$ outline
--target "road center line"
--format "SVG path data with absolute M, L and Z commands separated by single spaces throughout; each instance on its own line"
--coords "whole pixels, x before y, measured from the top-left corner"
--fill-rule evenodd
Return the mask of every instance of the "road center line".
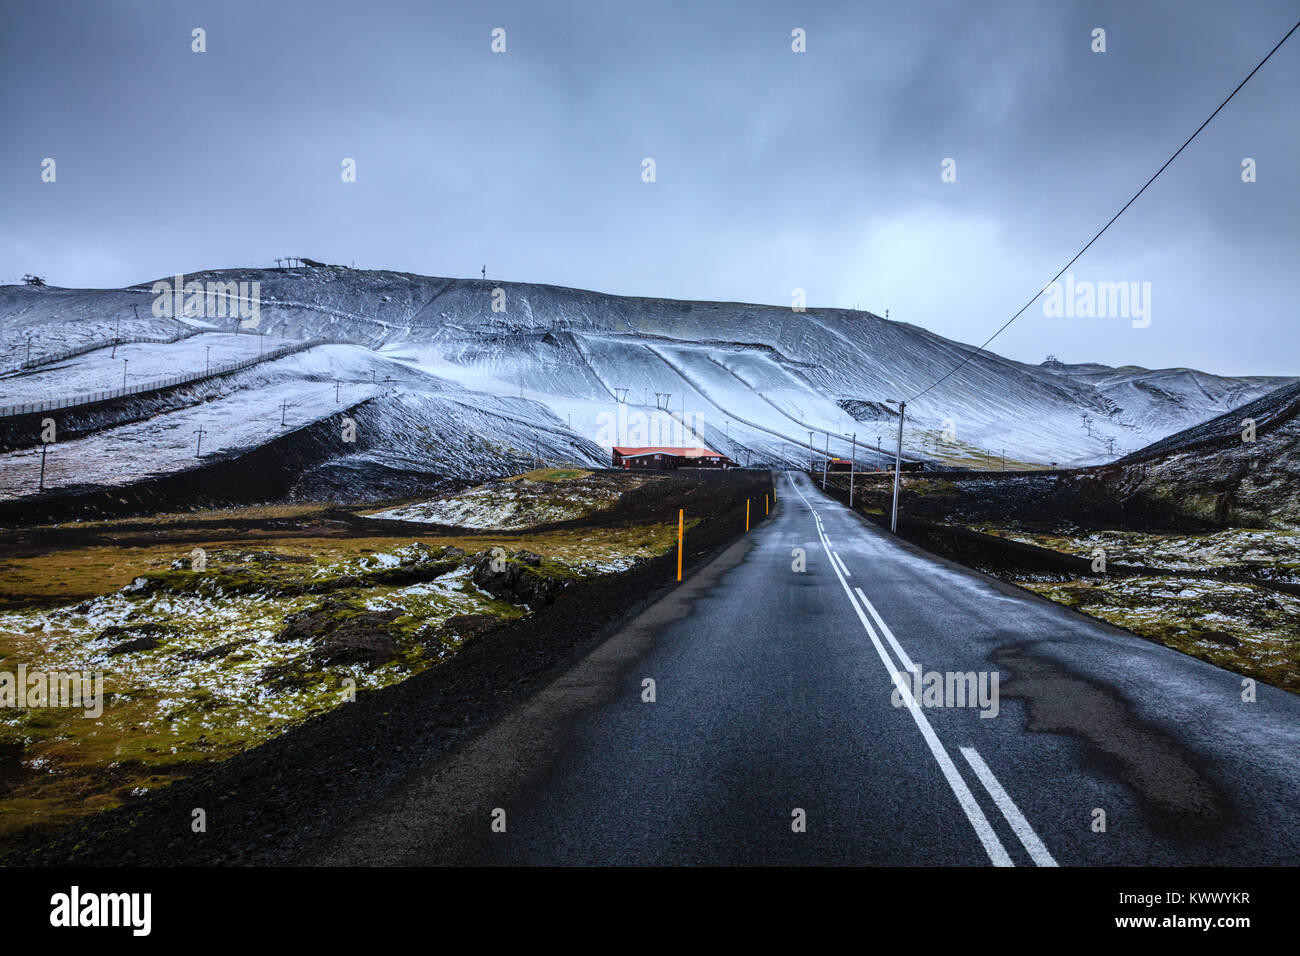
M 961 752 L 1004 816 L 1036 864 L 1041 867 L 1054 867 L 1058 865 L 1038 836 L 982 758 L 973 747 L 961 747 Z
M 910 691 L 856 600 L 846 581 L 832 561 L 830 549 L 823 537 L 822 543 L 832 567 L 845 593 L 867 632 L 870 639 L 901 697 L 962 809 L 994 866 L 1014 866 L 1013 862 L 925 716 L 921 711 Z M 811 504 L 791 478 L 791 485 L 811 509 Z
M 869 600 L 860 588 L 855 588 L 856 592 L 906 669 L 913 672 L 917 670 L 916 666 L 900 645 L 892 632 L 885 623 Z

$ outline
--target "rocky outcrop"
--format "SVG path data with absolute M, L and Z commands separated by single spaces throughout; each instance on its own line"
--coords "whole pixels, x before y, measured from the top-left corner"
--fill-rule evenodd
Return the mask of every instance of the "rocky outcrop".
M 306 662 L 318 666 L 337 664 L 361 664 L 368 667 L 378 666 L 394 659 L 399 651 L 389 625 L 400 613 L 397 609 L 381 611 L 361 610 L 347 603 L 328 598 L 315 607 L 289 616 L 275 640 L 284 642 L 306 639 L 314 644 Z
M 556 570 L 544 567 L 540 555 L 523 550 L 507 554 L 500 548 L 475 555 L 472 577 L 474 584 L 482 590 L 500 599 L 534 608 L 551 604 L 568 585 L 568 579 Z

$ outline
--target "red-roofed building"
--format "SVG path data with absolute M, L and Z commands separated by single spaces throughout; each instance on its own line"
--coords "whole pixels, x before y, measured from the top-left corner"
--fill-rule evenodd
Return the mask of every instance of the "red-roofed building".
M 658 446 L 643 447 L 615 446 L 612 450 L 613 468 L 639 469 L 715 468 L 726 469 L 738 467 L 737 463 L 725 456 L 708 448 L 698 447 L 693 448 Z

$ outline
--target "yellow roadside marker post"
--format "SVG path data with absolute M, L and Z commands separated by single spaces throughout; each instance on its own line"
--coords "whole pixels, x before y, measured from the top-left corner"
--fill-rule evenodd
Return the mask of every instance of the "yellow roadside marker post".
M 684 509 L 679 509 L 678 545 L 677 562 L 677 580 L 679 583 L 682 579 L 682 557 L 684 524 Z
M 769 500 L 769 496 L 765 494 L 765 516 L 769 514 L 769 507 L 770 509 Z
M 746 532 L 748 532 L 750 528 L 750 499 L 747 498 L 746 503 Z

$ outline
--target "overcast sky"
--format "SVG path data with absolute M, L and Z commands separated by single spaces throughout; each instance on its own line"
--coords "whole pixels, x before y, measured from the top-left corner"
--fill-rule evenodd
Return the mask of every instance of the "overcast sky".
M 1139 187 L 1300 17 L 1300 2 L 1056 2 L 636 3 L 160 2 L 5 3 L 0 28 L 0 283 L 34 272 L 63 287 L 113 287 L 206 268 L 266 264 L 286 255 L 435 275 L 544 282 L 625 294 L 783 303 L 802 287 L 809 306 L 860 307 L 977 344 L 1017 310 Z M 1193 366 L 1227 374 L 1300 374 L 1295 284 L 1299 261 L 1300 33 L 1296 34 L 1072 271 L 1078 280 L 1151 282 L 1150 326 L 1136 329 L 1128 318 L 1048 318 L 1036 304 L 990 348 L 1017 359 Z M 1242 158 L 1257 161 L 1257 183 L 1242 183 Z M 356 159 L 357 182 L 341 182 L 343 158 Z M 1091 52 L 1093 28 L 1105 28 L 1107 52 Z M 206 30 L 206 53 L 191 52 L 193 28 Z M 506 30 L 506 52 L 491 52 L 491 30 Z M 806 53 L 791 51 L 793 29 L 806 30 Z M 40 181 L 45 157 L 56 160 L 56 182 Z M 956 182 L 941 182 L 942 160 L 955 159 Z M 656 160 L 656 182 L 641 181 L 645 157 Z

